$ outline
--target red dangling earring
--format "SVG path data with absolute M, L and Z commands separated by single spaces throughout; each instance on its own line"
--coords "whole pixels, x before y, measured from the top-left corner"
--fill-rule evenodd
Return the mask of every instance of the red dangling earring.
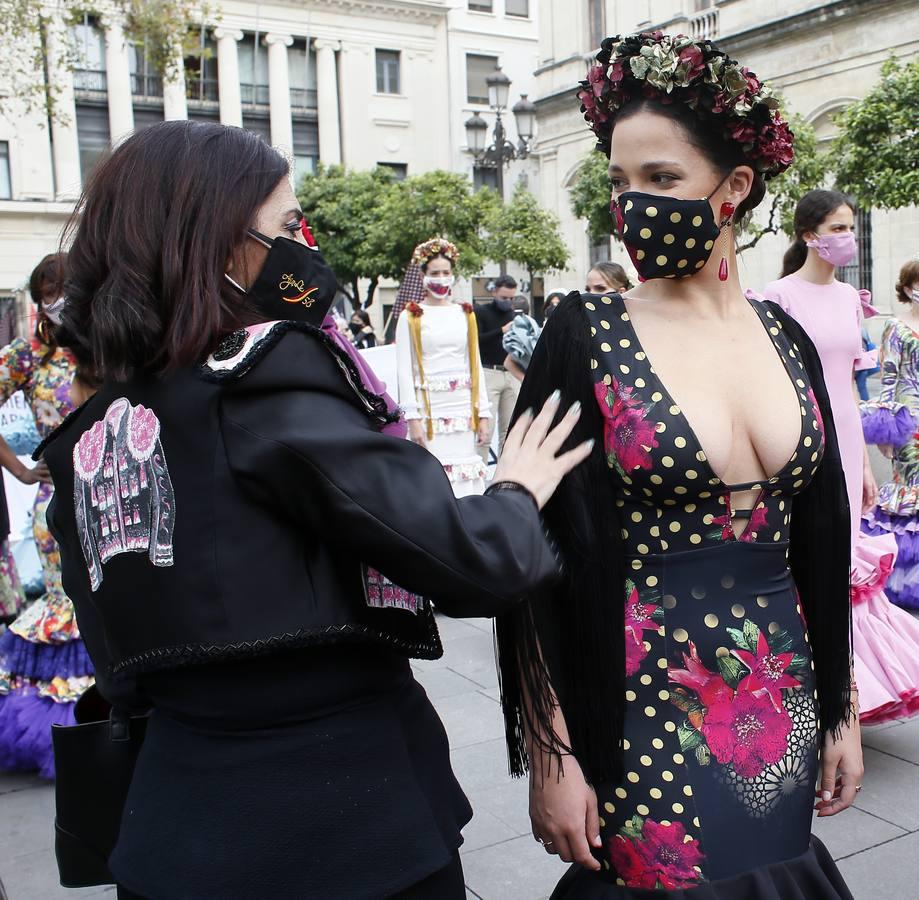
M 719 228 L 723 230 L 727 226 L 731 224 L 735 210 L 735 205 L 728 201 L 724 201 L 720 208 L 720 223 Z M 720 281 L 724 282 L 728 280 L 728 266 L 726 256 L 723 255 L 720 262 L 718 276 Z

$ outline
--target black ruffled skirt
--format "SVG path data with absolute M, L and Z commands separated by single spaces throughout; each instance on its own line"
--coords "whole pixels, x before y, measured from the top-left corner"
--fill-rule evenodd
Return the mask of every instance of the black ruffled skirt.
M 601 874 L 591 872 L 574 864 L 563 877 L 551 896 L 551 900 L 766 900 L 854 900 L 826 847 L 813 835 L 807 852 L 795 858 L 762 866 L 740 875 L 701 884 L 693 888 L 667 891 L 659 890 L 632 889 L 612 884 Z

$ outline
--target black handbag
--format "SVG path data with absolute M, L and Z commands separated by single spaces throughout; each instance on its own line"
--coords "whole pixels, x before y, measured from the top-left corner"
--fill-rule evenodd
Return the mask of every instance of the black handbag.
M 70 888 L 85 887 L 116 883 L 108 868 L 108 859 L 118 838 L 122 814 L 137 758 L 145 736 L 148 716 L 131 716 L 107 703 L 94 685 L 79 699 L 75 708 L 76 726 L 52 726 L 52 738 L 56 772 L 55 850 L 61 886 Z

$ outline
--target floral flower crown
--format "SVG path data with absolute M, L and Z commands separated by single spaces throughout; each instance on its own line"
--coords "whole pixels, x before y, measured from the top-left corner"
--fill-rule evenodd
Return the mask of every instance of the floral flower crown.
M 633 99 L 650 98 L 663 103 L 684 102 L 700 117 L 720 126 L 726 139 L 740 145 L 746 158 L 767 180 L 784 172 L 794 160 L 793 133 L 779 112 L 780 102 L 748 68 L 741 66 L 707 40 L 695 40 L 684 35 L 671 36 L 655 32 L 605 38 L 596 57 L 598 64 L 591 67 L 578 95 L 585 118 L 598 139 L 598 148 L 609 154 L 613 124 L 620 110 Z
M 434 238 L 417 246 L 413 252 L 412 263 L 421 266 L 436 257 L 442 255 L 455 265 L 459 256 L 459 251 L 453 243 L 443 238 Z

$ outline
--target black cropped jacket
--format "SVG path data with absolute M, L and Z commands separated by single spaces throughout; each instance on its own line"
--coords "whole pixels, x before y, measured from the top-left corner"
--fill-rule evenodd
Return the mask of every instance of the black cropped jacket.
M 35 452 L 46 458 L 56 487 L 48 522 L 61 550 L 64 589 L 72 601 L 104 695 L 113 701 L 136 706 L 135 675 L 152 670 L 269 653 L 278 649 L 343 641 L 381 642 L 410 657 L 436 658 L 442 652 L 430 603 L 452 616 L 494 616 L 555 577 L 557 567 L 531 497 L 515 490 L 455 500 L 442 467 L 430 453 L 407 441 L 381 433 L 386 407 L 363 387 L 349 357 L 316 328 L 277 322 L 233 335 L 202 367 L 163 377 L 106 384 Z

